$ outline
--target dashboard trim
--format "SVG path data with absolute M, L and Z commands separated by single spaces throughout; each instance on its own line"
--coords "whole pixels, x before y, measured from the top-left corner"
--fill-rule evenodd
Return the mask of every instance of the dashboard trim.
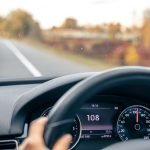
M 32 108 L 35 103 L 35 101 L 37 106 L 39 102 L 40 104 L 38 105 L 42 105 L 41 102 L 40 97 L 44 96 L 43 95 L 43 91 L 46 95 L 48 92 L 48 94 L 52 93 L 57 89 L 60 93 L 56 96 L 60 96 L 67 90 L 80 81 L 85 79 L 90 76 L 95 74 L 97 73 L 81 73 L 70 75 L 65 76 L 54 79 L 46 82 L 25 93 L 21 96 L 19 98 L 17 102 L 15 103 L 11 120 L 11 125 L 9 131 L 9 135 L 21 135 L 23 130 L 24 124 L 27 117 L 31 110 L 30 108 Z M 63 87 L 66 87 L 65 90 L 60 89 Z M 45 103 L 46 101 L 46 100 L 42 102 Z M 54 100 L 53 104 L 55 102 Z M 21 116 L 23 115 L 24 117 Z M 48 99 L 47 101 L 49 101 Z
M 15 149 L 15 150 L 19 150 L 18 141 L 16 140 L 0 140 L 0 144 L 3 143 L 5 143 L 14 142 L 16 146 Z

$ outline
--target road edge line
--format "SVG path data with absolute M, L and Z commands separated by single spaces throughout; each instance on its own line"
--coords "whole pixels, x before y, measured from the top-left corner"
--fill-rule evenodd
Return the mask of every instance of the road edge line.
M 9 48 L 8 49 L 12 51 L 13 53 L 20 61 L 28 70 L 34 77 L 41 77 L 42 75 L 40 71 L 25 57 L 20 51 L 13 43 L 9 41 L 5 41 L 5 45 Z

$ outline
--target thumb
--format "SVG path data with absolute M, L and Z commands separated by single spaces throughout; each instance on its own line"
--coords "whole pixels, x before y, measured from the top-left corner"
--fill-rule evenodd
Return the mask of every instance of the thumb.
M 72 136 L 69 134 L 65 134 L 67 135 L 62 136 L 56 143 L 53 148 L 53 150 L 68 150 L 69 147 L 72 141 Z

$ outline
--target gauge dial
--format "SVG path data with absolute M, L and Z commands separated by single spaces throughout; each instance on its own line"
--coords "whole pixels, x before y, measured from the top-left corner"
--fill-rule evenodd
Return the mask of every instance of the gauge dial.
M 80 139 L 81 135 L 81 125 L 79 117 L 76 115 L 73 123 L 70 130 L 70 134 L 71 134 L 73 138 L 70 148 L 70 150 L 74 148 L 76 146 Z M 52 108 L 51 107 L 47 109 L 40 115 L 46 117 L 49 113 Z
M 150 110 L 144 106 L 134 105 L 125 109 L 120 115 L 117 122 L 117 130 L 118 134 L 121 139 L 121 140 L 126 141 L 132 139 L 150 139 Z
M 71 149 L 72 149 L 76 146 L 80 139 L 81 135 L 81 126 L 79 116 L 78 118 L 77 114 L 74 120 L 74 123 L 73 124 L 70 132 L 73 138 L 70 148 Z

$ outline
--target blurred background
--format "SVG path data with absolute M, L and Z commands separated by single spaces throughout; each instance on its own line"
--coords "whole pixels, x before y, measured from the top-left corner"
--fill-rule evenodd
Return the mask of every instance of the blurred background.
M 150 0 L 60 0 L 37 0 L 0 0 L 0 35 L 1 39 L 6 39 L 15 42 L 21 42 L 31 46 L 42 51 L 48 55 L 53 55 L 64 58 L 64 59 L 78 63 L 77 69 L 81 64 L 87 67 L 89 69 L 83 69 L 83 71 L 95 71 L 122 65 L 133 65 L 150 66 Z M 61 68 L 61 63 L 51 62 L 54 65 L 51 68 L 56 66 L 57 70 Z M 48 70 L 47 74 L 51 74 L 51 70 Z M 73 67 L 73 65 L 67 68 L 68 70 Z M 39 62 L 41 58 L 37 58 Z M 81 68 L 79 72 L 82 72 Z

